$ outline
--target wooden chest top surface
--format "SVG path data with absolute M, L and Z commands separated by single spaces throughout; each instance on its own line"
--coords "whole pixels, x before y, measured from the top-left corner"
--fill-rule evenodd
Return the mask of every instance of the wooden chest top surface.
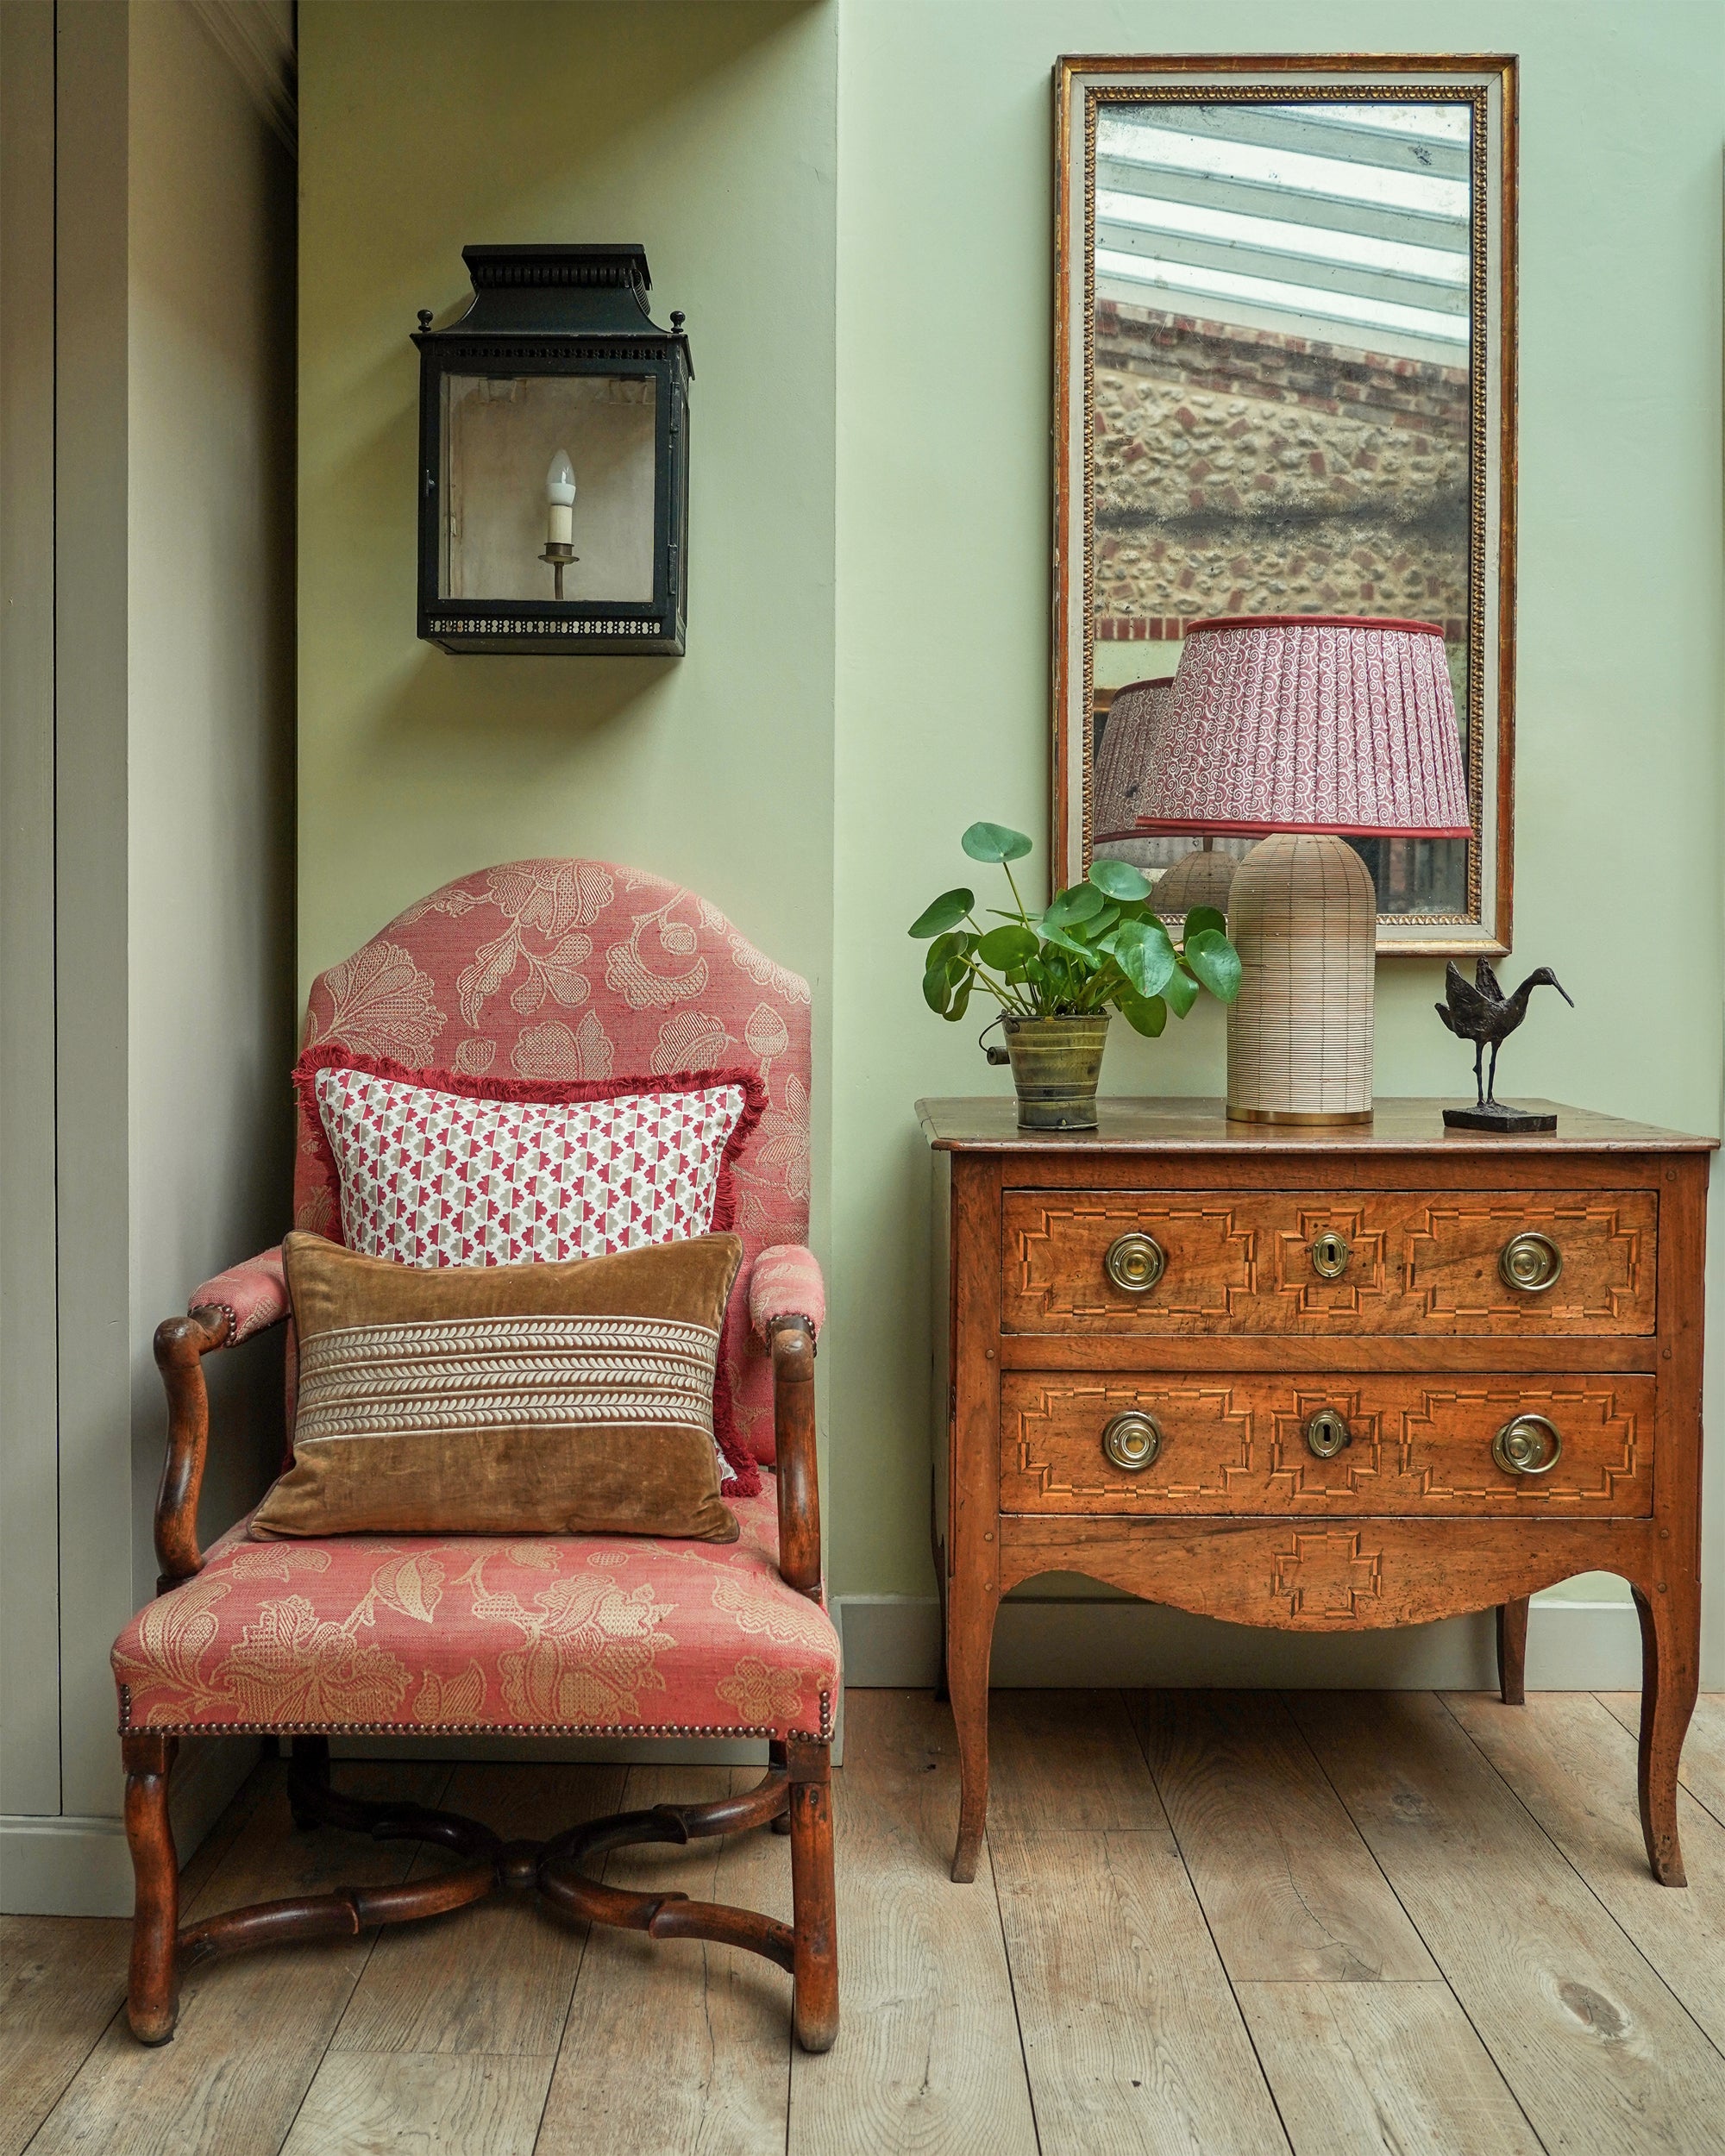
M 1457 1101 L 1432 1098 L 1383 1098 L 1375 1102 L 1371 1124 L 1321 1126 L 1229 1121 L 1220 1098 L 1103 1097 L 1098 1102 L 1099 1128 L 1088 1131 L 1045 1132 L 1019 1130 L 1013 1097 L 1003 1094 L 919 1100 L 916 1109 L 926 1139 L 936 1151 L 1007 1151 L 1043 1155 L 1104 1153 L 1148 1148 L 1174 1150 L 1333 1154 L 1396 1150 L 1489 1156 L 1611 1151 L 1706 1151 L 1717 1149 L 1719 1139 L 1675 1131 L 1541 1100 L 1518 1101 L 1517 1105 L 1559 1114 L 1556 1131 L 1506 1135 L 1446 1129 L 1441 1111 Z

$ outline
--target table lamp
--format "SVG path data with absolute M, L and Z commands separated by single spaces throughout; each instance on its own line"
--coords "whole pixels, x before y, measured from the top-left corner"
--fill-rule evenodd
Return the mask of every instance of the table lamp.
M 1227 1109 L 1231 1119 L 1305 1124 L 1364 1123 L 1371 1118 L 1376 896 L 1369 874 L 1347 837 L 1471 837 L 1458 732 L 1441 630 L 1426 623 L 1338 617 L 1268 616 L 1195 623 L 1189 630 L 1158 734 L 1156 764 L 1137 794 L 1138 832 L 1260 836 L 1261 841 L 1239 866 L 1229 894 L 1229 931 L 1242 960 L 1242 988 L 1228 1015 Z

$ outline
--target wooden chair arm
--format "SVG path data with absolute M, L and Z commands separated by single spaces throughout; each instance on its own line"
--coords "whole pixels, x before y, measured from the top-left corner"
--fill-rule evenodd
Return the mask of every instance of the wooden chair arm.
M 815 1340 L 806 1319 L 787 1316 L 774 1322 L 770 1337 L 773 1362 L 780 1571 L 788 1586 L 815 1598 L 820 1594 L 822 1573 L 814 1388 Z
M 197 1516 L 209 1433 L 209 1406 L 201 1357 L 227 1343 L 232 1323 L 226 1309 L 204 1305 L 160 1324 L 154 1336 L 154 1352 L 166 1392 L 169 1421 L 167 1443 L 154 1514 L 154 1543 L 160 1570 L 157 1592 L 165 1592 L 198 1573 L 204 1563 L 197 1539 Z

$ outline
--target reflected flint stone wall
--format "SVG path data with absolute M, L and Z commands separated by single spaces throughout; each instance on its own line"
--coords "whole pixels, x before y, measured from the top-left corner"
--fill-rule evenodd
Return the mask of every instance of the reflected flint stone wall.
M 1223 615 L 1319 612 L 1423 619 L 1443 626 L 1463 730 L 1466 723 L 1469 380 L 1466 367 L 1359 350 L 1260 328 L 1205 321 L 1102 298 L 1096 310 L 1094 461 L 1096 473 L 1095 636 L 1099 642 L 1179 642 L 1191 623 Z M 1375 880 L 1381 911 L 1401 913 L 1458 910 L 1465 901 L 1465 846 L 1460 841 L 1354 841 Z M 1131 840 L 1100 848 L 1153 870 L 1182 856 L 1189 841 Z M 1145 673 L 1173 671 L 1146 652 Z
M 1357 612 L 1437 621 L 1452 644 L 1465 642 L 1469 385 L 1466 368 L 1362 352 L 1258 329 L 1208 323 L 1105 300 L 1098 307 L 1096 348 L 1096 634 L 1101 640 L 1177 639 L 1189 621 L 1233 612 Z

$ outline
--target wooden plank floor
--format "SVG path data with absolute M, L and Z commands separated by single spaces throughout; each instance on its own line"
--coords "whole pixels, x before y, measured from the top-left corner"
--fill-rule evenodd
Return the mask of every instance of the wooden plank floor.
M 946 1878 L 957 1792 L 950 1715 L 925 1694 L 851 1693 L 846 1768 L 837 1776 L 843 2028 L 830 2055 L 806 2059 L 789 2042 L 787 1978 L 732 1950 L 567 1926 L 535 1907 L 502 1902 L 397 1932 L 221 1964 L 190 1979 L 175 2043 L 145 2052 L 123 2030 L 124 1926 L 80 1920 L 0 1919 L 0 2152 L 302 2156 L 1628 2156 L 1725 2149 L 1725 1695 L 1703 1698 L 1690 1739 L 1679 1814 L 1690 1887 L 1661 1890 L 1647 1877 L 1636 1817 L 1634 1699 L 1547 1693 L 1512 1711 L 1484 1695 L 998 1693 L 989 1858 L 968 1889 Z M 532 1837 L 607 1809 L 712 1796 L 749 1778 L 728 1770 L 368 1765 L 337 1769 L 348 1787 L 448 1804 Z M 281 1766 L 261 1765 L 188 1871 L 187 1905 L 202 1911 L 346 1881 L 392 1879 L 444 1861 L 436 1854 L 289 1828 Z M 618 1852 L 607 1876 L 790 1914 L 787 1843 L 762 1833 L 722 1845 Z

